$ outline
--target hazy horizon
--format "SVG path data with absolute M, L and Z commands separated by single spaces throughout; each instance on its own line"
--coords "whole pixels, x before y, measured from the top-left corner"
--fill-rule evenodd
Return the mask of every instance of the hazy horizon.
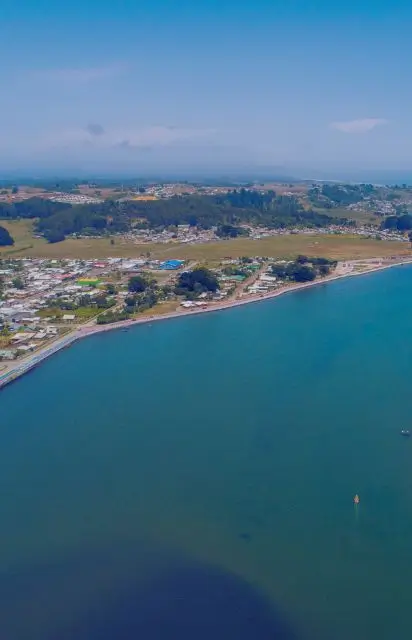
M 84 4 L 77 0 L 67 5 L 52 5 L 32 0 L 5 1 L 1 13 L 4 30 L 0 51 L 7 64 L 3 71 L 3 90 L 0 118 L 0 173 L 67 174 L 91 175 L 100 173 L 142 175 L 161 173 L 216 175 L 241 172 L 258 175 L 274 172 L 300 178 L 369 180 L 373 175 L 412 174 L 412 159 L 407 141 L 412 133 L 409 111 L 411 91 L 402 71 L 412 46 L 409 31 L 412 9 L 397 2 L 317 2 L 269 0 L 246 0 L 241 4 L 228 0 L 198 2 L 155 0 L 143 7 L 129 0 L 114 5 L 106 0 Z
M 171 182 L 206 182 L 214 183 L 259 182 L 263 183 L 274 182 L 308 182 L 313 181 L 385 184 L 412 184 L 412 170 L 350 171 L 332 172 L 307 169 L 279 168 L 271 168 L 240 169 L 233 166 L 220 170 L 190 168 L 178 170 L 167 168 L 150 171 L 111 170 L 101 171 L 95 170 L 83 171 L 77 168 L 70 170 L 51 170 L 27 169 L 19 171 L 0 171 L 0 183 L 18 184 L 22 185 L 38 181 L 56 180 L 91 181 L 124 181 Z

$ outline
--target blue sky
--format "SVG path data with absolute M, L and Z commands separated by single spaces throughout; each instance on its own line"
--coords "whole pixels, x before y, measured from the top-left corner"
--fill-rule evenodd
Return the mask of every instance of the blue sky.
M 198 171 L 216 172 L 277 167 L 306 176 L 367 170 L 412 170 L 410 109 L 412 92 L 408 71 L 412 48 L 410 33 L 412 4 L 385 1 L 263 0 L 213 0 L 89 1 L 62 3 L 40 0 L 3 0 L 0 7 L 2 79 L 0 106 L 0 170 L 96 172 L 111 171 L 139 174 L 157 171 Z

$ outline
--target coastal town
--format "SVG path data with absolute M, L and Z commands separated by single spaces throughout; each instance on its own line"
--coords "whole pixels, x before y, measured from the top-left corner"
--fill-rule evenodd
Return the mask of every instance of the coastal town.
M 134 259 L 113 258 L 84 260 L 74 259 L 49 260 L 45 259 L 5 259 L 0 262 L 0 387 L 11 381 L 53 353 L 80 338 L 100 331 L 189 314 L 223 309 L 280 295 L 285 292 L 347 276 L 368 272 L 409 261 L 408 256 L 344 261 L 299 256 L 294 260 L 277 259 L 260 256 L 236 258 L 228 257 L 220 262 L 205 266 L 178 258 L 162 261 L 140 256 Z
M 218 235 L 219 231 L 216 225 L 210 229 L 202 229 L 185 225 L 176 225 L 176 227 L 167 228 L 160 231 L 147 229 L 134 229 L 124 235 L 120 234 L 123 241 L 131 241 L 137 244 L 153 243 L 176 244 L 200 244 L 219 241 L 225 239 Z M 287 229 L 273 229 L 263 225 L 259 226 L 244 224 L 238 226 L 247 238 L 258 239 L 278 236 L 299 235 L 313 236 L 318 234 L 329 235 L 338 235 L 348 233 L 348 228 L 344 225 L 333 225 L 323 228 L 314 229 L 310 227 L 298 227 Z M 351 233 L 359 237 L 402 242 L 409 242 L 405 234 L 396 230 L 378 229 L 372 225 L 363 224 L 351 229 Z
M 276 183 L 237 185 L 174 183 L 58 183 L 31 185 L 6 185 L 0 191 L 0 268 L 0 387 L 55 351 L 86 335 L 143 322 L 226 308 L 280 295 L 288 291 L 409 261 L 412 238 L 412 217 L 408 208 L 412 201 L 412 189 L 404 185 L 380 187 L 366 184 Z M 23 229 L 28 235 L 12 237 Z
M 410 107 L 412 90 L 406 76 L 411 37 L 412 1 L 326 2 L 319 0 L 180 0 L 73 2 L 0 0 L 2 81 L 0 116 L 0 640 L 412 640 L 412 422 L 408 401 L 412 369 L 412 176 Z
M 45 239 L 50 243 L 62 242 L 66 238 L 85 239 L 109 237 L 116 243 L 149 244 L 204 244 L 237 237 L 257 239 L 293 235 L 341 235 L 349 232 L 361 238 L 404 242 L 408 241 L 407 231 L 412 231 L 412 218 L 409 213 L 412 203 L 412 189 L 404 185 L 382 186 L 363 184 L 327 184 L 305 182 L 219 185 L 188 183 L 144 183 L 87 182 L 35 183 L 31 185 L 0 185 L 0 218 L 9 221 L 10 242 L 14 242 L 12 220 L 31 220 L 33 238 Z

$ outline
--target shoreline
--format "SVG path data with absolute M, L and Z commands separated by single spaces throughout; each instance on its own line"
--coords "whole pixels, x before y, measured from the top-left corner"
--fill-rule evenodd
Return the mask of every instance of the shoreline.
M 352 271 L 336 275 L 332 275 L 309 282 L 283 286 L 274 292 L 226 301 L 204 308 L 176 311 L 161 315 L 155 315 L 133 320 L 127 320 L 107 325 L 96 325 L 86 328 L 78 328 L 68 335 L 57 339 L 55 343 L 43 348 L 37 353 L 22 361 L 3 374 L 0 373 L 0 390 L 22 376 L 59 351 L 70 346 L 81 339 L 104 332 L 131 328 L 137 325 L 144 324 L 177 318 L 185 317 L 226 310 L 236 307 L 268 300 L 290 293 L 347 278 L 365 275 L 412 263 L 412 258 L 409 259 L 371 267 L 362 271 Z

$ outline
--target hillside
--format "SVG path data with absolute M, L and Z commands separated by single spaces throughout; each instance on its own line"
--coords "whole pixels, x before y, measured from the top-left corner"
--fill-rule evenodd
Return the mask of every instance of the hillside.
M 278 195 L 273 190 L 263 194 L 254 190 L 241 189 L 214 196 L 176 196 L 166 199 L 151 201 L 139 201 L 133 200 L 119 201 L 109 200 L 99 203 L 73 206 L 36 197 L 20 202 L 12 203 L 0 203 L 0 219 L 36 219 L 35 229 L 51 242 L 62 241 L 67 235 L 106 235 L 128 231 L 133 227 L 154 229 L 185 225 L 206 229 L 216 226 L 250 223 L 275 228 L 306 227 L 319 228 L 334 224 L 350 224 L 346 218 L 341 219 L 302 205 L 299 199 L 290 196 Z

